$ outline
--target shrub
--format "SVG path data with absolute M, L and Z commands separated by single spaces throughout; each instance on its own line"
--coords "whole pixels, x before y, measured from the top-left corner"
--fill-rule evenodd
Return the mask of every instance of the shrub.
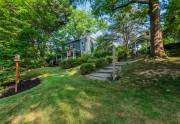
M 178 43 L 174 43 L 168 44 L 164 46 L 167 54 L 169 56 L 180 56 L 180 42 Z
M 102 58 L 103 56 L 103 58 L 107 56 L 110 56 L 111 54 L 111 52 L 110 51 L 100 50 L 99 51 L 95 51 L 93 55 L 95 58 Z
M 15 69 L 13 68 L 8 68 L 8 69 L 1 71 L 0 72 L 0 87 L 3 86 L 9 85 L 10 84 L 14 82 L 15 82 Z M 24 71 L 24 69 L 19 68 L 19 80 L 25 80 L 40 76 L 41 75 L 46 73 L 44 69 L 40 69 L 39 67 L 39 69 L 35 69 L 27 71 Z
M 88 59 L 91 59 L 93 57 L 91 55 L 87 54 L 83 54 L 82 56 L 76 59 L 71 59 L 73 58 L 66 60 L 64 60 L 60 63 L 61 67 L 66 68 L 64 69 L 68 69 L 74 67 L 75 67 L 82 64 L 83 63 L 87 63 Z
M 87 63 L 96 63 L 96 59 L 95 59 L 89 58 L 91 59 L 88 59 Z
M 43 67 L 47 65 L 46 60 L 42 58 L 35 58 L 37 59 L 33 58 L 34 59 L 28 58 L 23 59 L 20 63 L 21 65 L 21 67 L 22 67 L 31 69 L 29 68 L 33 69 L 31 68 L 36 68 Z
M 127 59 L 127 58 L 130 54 L 130 53 L 129 49 L 124 48 L 126 47 L 120 46 L 116 49 L 116 54 L 118 61 L 122 60 L 123 59 Z
M 20 76 L 20 80 L 25 80 L 37 77 L 41 75 L 46 74 L 46 70 L 42 68 L 38 68 L 40 69 L 35 69 L 26 71 L 21 74 Z
M 8 70 L 4 70 L 0 72 L 0 87 L 3 85 L 5 85 L 9 83 L 14 81 L 14 77 L 15 73 L 14 69 L 10 70 L 6 69 Z
M 97 68 L 103 67 L 108 64 L 105 59 L 106 58 L 101 58 L 97 59 L 95 64 Z
M 87 74 L 91 72 L 95 69 L 94 63 L 85 63 L 81 65 L 80 69 L 80 73 L 84 75 L 85 74 Z
M 110 56 L 106 56 L 105 59 L 107 64 L 108 62 L 108 64 L 112 63 L 113 59 L 114 58 Z
M 60 64 L 62 68 L 67 69 L 74 67 L 78 65 L 78 63 L 77 59 L 69 59 L 67 60 L 63 60 Z
M 80 64 L 85 63 L 89 60 L 88 59 L 92 58 L 93 57 L 89 54 L 82 54 L 84 55 L 80 55 L 82 56 L 78 58 L 78 60 Z

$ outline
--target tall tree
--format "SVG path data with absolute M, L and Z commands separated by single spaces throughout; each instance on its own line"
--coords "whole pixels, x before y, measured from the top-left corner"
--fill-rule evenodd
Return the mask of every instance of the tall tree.
M 85 12 L 81 10 L 77 10 L 75 8 L 72 12 L 72 14 L 69 18 L 69 23 L 67 23 L 67 25 L 60 31 L 64 31 L 65 32 L 68 37 L 69 35 L 69 39 L 78 40 L 82 37 L 87 33 L 87 31 L 91 33 L 95 33 L 95 32 L 105 29 L 107 24 L 105 23 L 107 22 L 102 19 L 97 19 L 89 12 Z
M 141 36 L 141 32 L 145 32 L 143 31 L 148 29 L 146 29 L 145 19 L 146 20 L 147 9 L 145 7 L 142 11 L 142 8 L 138 8 L 137 6 L 130 5 L 128 6 L 123 8 L 119 10 L 117 10 L 113 16 L 113 20 L 114 20 L 112 24 L 111 30 L 114 31 L 119 34 L 119 39 L 121 43 L 122 41 L 126 49 L 128 49 L 128 45 L 129 43 L 134 41 L 140 34 Z
M 27 63 L 23 65 L 28 65 L 31 64 L 36 66 L 39 62 L 39 64 L 43 63 L 40 59 L 44 60 L 47 46 L 47 40 L 53 31 L 57 30 L 63 27 L 68 21 L 68 17 L 70 16 L 72 8 L 68 0 L 13 0 L 0 0 L 0 56 L 0 65 L 6 66 L 4 65 L 9 62 L 8 67 L 13 63 L 12 59 L 15 54 L 21 54 L 22 58 L 23 58 L 21 63 Z
M 90 0 L 92 3 L 93 10 L 95 14 L 99 15 L 112 14 L 117 10 L 124 7 L 128 6 L 130 4 L 134 3 L 145 4 L 149 6 L 150 23 L 151 25 L 151 53 L 153 57 L 158 57 L 162 58 L 167 56 L 166 55 L 164 49 L 162 37 L 162 33 L 160 27 L 160 5 L 159 0 L 111 0 L 113 1 L 107 0 Z M 82 0 L 78 0 L 76 1 L 81 1 L 82 3 Z
M 150 38 L 151 36 L 150 40 L 151 46 L 151 51 L 152 55 L 156 57 L 156 56 L 159 57 L 163 58 L 167 56 L 166 55 L 164 49 L 163 43 L 162 32 L 160 28 L 160 5 L 159 0 L 149 0 L 149 7 L 150 23 L 151 26 L 150 27 L 151 33 Z
M 101 19 L 96 19 L 91 13 L 80 10 L 74 9 L 72 12 L 71 16 L 69 18 L 69 22 L 61 29 L 53 33 L 54 34 L 50 39 L 49 41 L 54 44 L 60 44 L 59 45 L 59 47 L 62 47 L 63 43 L 75 40 L 79 40 L 86 35 L 87 32 L 91 33 L 95 33 L 99 31 L 105 30 L 107 26 L 107 22 L 105 20 Z M 56 47 L 58 45 L 54 45 L 56 51 L 57 50 Z

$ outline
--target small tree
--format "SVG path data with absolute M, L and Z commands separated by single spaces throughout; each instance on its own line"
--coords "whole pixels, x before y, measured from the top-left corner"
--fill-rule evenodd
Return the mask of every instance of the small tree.
M 162 33 L 160 27 L 160 4 L 159 0 L 117 0 L 113 1 L 109 0 L 91 0 L 89 1 L 93 1 L 92 4 L 94 13 L 98 15 L 112 14 L 117 10 L 125 7 L 129 5 L 130 4 L 134 3 L 145 4 L 149 6 L 149 11 L 150 21 L 151 29 L 150 27 L 151 33 L 150 39 L 151 43 L 151 55 L 154 57 L 158 57 L 162 58 L 167 56 L 166 55 L 164 49 L 162 37 Z M 82 0 L 78 0 L 76 1 L 82 2 Z

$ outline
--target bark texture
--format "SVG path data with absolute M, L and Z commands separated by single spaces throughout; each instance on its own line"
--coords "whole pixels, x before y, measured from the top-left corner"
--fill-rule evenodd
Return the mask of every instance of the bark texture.
M 160 28 L 160 5 L 159 0 L 149 0 L 149 12 L 150 16 L 151 32 L 151 36 L 150 40 L 151 44 L 151 55 L 154 57 L 164 58 L 168 56 L 165 54 L 163 42 L 161 29 Z

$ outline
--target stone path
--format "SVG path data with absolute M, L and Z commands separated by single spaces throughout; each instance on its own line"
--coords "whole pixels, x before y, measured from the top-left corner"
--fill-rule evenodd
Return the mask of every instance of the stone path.
M 87 75 L 86 76 L 91 79 L 94 80 L 105 80 L 103 81 L 107 80 L 111 80 L 112 79 L 113 69 L 113 65 L 111 64 L 101 69 L 95 71 Z M 121 63 L 116 63 L 116 71 L 120 70 L 122 68 L 120 67 L 126 64 L 131 63 L 129 62 L 119 62 Z

